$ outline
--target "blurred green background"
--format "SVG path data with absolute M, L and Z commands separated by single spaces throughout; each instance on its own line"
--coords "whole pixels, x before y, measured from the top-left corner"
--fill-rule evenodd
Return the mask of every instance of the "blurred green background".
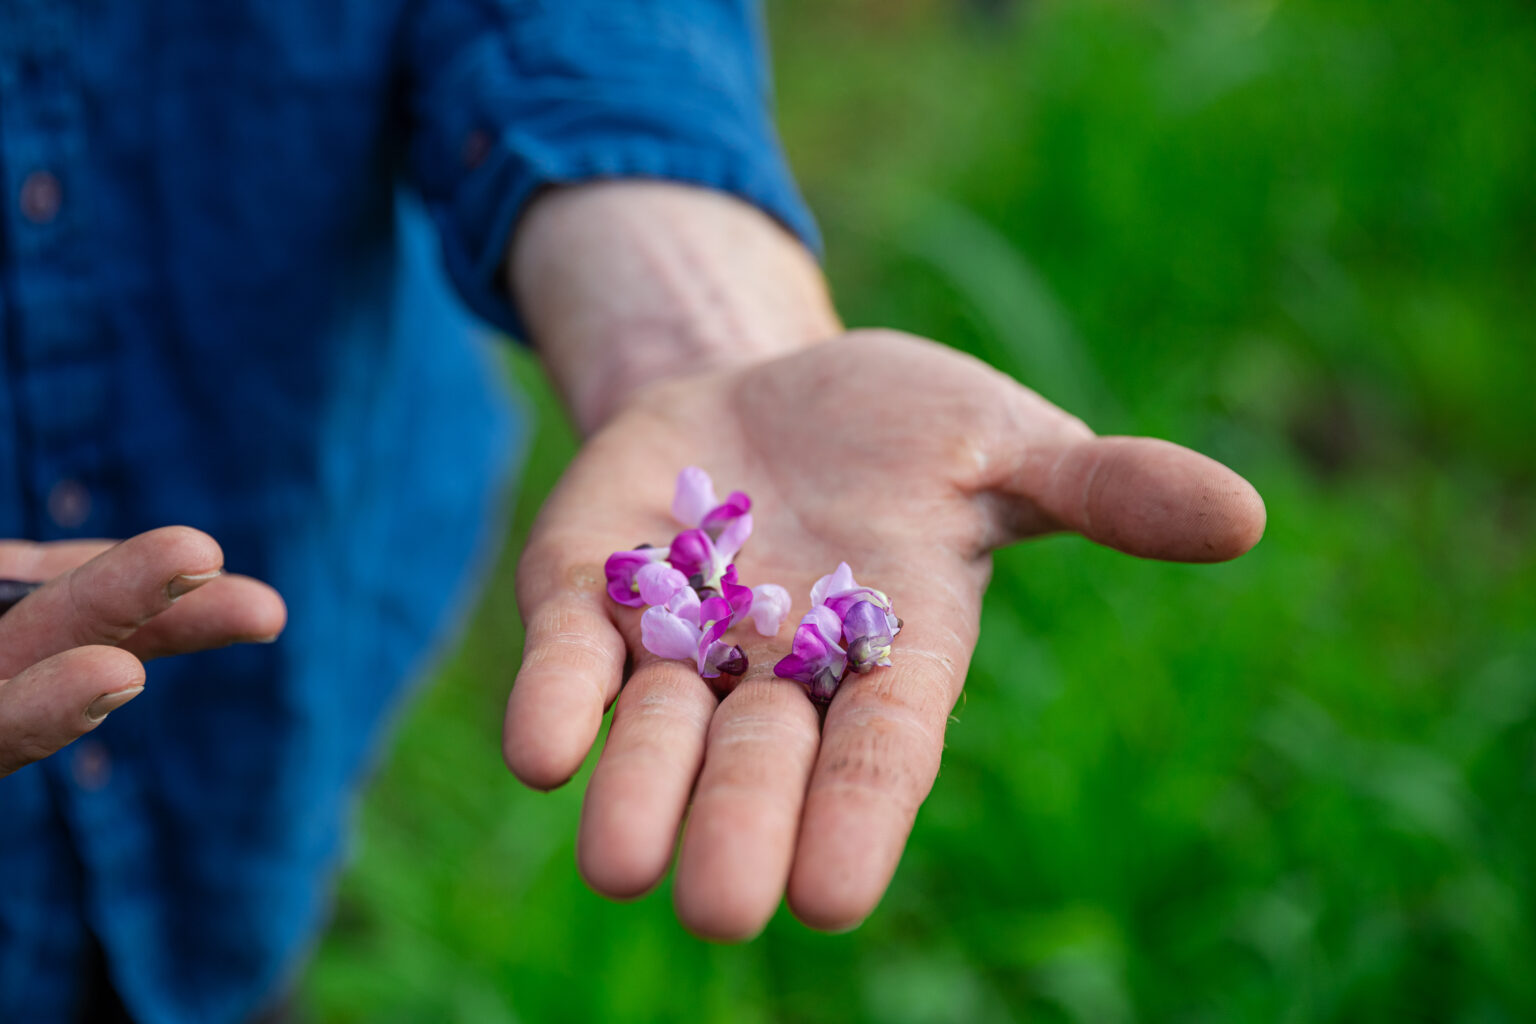
M 849 323 L 899 326 L 972 350 L 1109 433 L 1159 434 L 1208 452 L 1251 478 L 1269 502 L 1269 533 L 1252 555 L 1224 567 L 1144 563 L 1059 537 L 1001 554 L 966 698 L 956 712 L 943 771 L 883 907 L 852 935 L 814 935 L 782 911 L 761 940 L 735 949 L 696 942 L 675 923 L 666 887 L 635 905 L 612 905 L 586 891 L 572 863 L 581 781 L 552 796 L 525 792 L 499 767 L 499 722 L 520 649 L 507 559 L 463 646 L 411 712 L 363 810 L 355 861 L 340 887 L 337 920 L 304 984 L 304 1003 L 320 1022 L 701 1021 L 757 1022 L 1536 1021 L 1536 402 L 1536 8 L 1525 0 L 1126 0 L 1122 1 L 782 0 L 770 4 L 786 143 L 828 235 L 828 268 Z M 510 359 L 541 420 L 518 512 L 519 538 L 574 443 L 526 356 Z

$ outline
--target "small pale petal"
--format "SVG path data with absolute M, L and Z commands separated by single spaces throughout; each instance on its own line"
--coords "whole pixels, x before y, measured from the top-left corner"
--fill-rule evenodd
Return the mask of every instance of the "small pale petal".
M 690 587 L 686 586 L 676 592 L 666 606 L 667 610 L 697 628 L 700 624 L 699 614 L 701 602 L 697 592 Z
M 750 616 L 757 632 L 764 636 L 777 636 L 791 608 L 791 596 L 785 588 L 776 584 L 768 583 L 752 588 L 753 599 L 750 608 Z
M 814 584 L 811 593 L 812 603 L 815 607 L 824 604 L 829 597 L 856 587 L 851 568 L 846 562 L 841 562 L 833 573 L 823 576 Z
M 826 644 L 835 646 L 840 642 L 842 631 L 842 620 L 830 609 L 825 606 L 814 606 L 811 610 L 802 620 L 801 628 L 811 625 L 820 635 Z
M 657 561 L 644 566 L 637 572 L 635 577 L 639 595 L 646 605 L 667 605 L 680 589 L 686 589 L 688 585 L 688 577 L 664 561 Z
M 699 527 L 706 515 L 720 504 L 715 494 L 711 478 L 705 471 L 697 467 L 687 467 L 678 474 L 672 509 L 672 514 L 677 521 L 688 527 Z
M 691 661 L 697 658 L 699 647 L 700 632 L 698 628 L 663 607 L 651 607 L 646 610 L 641 619 L 642 643 L 646 650 L 658 657 Z

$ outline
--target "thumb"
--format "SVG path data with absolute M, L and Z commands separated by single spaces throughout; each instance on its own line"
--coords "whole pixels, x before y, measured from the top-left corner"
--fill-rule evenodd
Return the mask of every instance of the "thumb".
M 145 678 L 142 664 L 129 653 L 101 645 L 73 649 L 34 664 L 8 681 L 0 681 L 0 777 L 51 754 L 98 726 L 105 716 L 141 692 Z
M 1136 556 L 1183 562 L 1218 562 L 1235 558 L 1252 548 L 1263 535 L 1267 515 L 1261 496 L 1244 478 L 1215 460 L 1170 442 L 1143 437 L 1096 437 L 1034 448 L 998 488 L 1006 497 L 1031 503 L 1059 528 L 1075 531 L 1096 542 Z

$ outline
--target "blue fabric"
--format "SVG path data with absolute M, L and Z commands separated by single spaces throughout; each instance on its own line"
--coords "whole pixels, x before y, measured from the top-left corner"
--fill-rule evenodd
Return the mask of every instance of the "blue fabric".
M 71 1021 L 94 935 L 127 1007 L 145 1023 L 243 1021 L 288 987 L 324 916 L 351 799 L 403 689 L 460 615 L 500 524 L 497 509 L 515 458 L 517 428 L 486 338 L 449 295 L 448 281 L 483 319 L 515 333 L 519 321 L 496 282 L 508 234 L 528 197 L 546 184 L 604 176 L 658 176 L 730 190 L 761 205 L 815 246 L 814 231 L 781 161 L 768 118 L 766 77 L 750 0 L 161 0 L 5 0 L 0 18 L 0 537 L 121 536 L 174 521 L 206 528 L 224 543 L 229 568 L 272 580 L 290 602 L 290 627 L 281 641 L 151 664 L 149 691 L 75 746 L 0 783 L 0 1021 Z

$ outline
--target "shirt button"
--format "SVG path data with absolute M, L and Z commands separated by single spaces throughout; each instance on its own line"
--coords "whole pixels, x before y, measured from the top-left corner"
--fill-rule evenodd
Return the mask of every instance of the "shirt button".
M 98 791 L 105 787 L 110 779 L 112 765 L 110 756 L 104 744 L 99 741 L 90 739 L 82 739 L 76 743 L 72 764 L 72 772 L 75 783 L 82 789 L 90 791 Z
M 62 185 L 54 174 L 46 170 L 36 170 L 29 174 L 23 182 L 19 194 L 18 205 L 24 217 L 34 224 L 43 225 L 55 219 L 62 204 Z
M 49 493 L 47 500 L 47 510 L 50 517 L 57 526 L 64 529 L 74 529 L 84 524 L 89 517 L 92 503 L 90 493 L 84 485 L 73 479 L 63 479 L 56 483 Z

